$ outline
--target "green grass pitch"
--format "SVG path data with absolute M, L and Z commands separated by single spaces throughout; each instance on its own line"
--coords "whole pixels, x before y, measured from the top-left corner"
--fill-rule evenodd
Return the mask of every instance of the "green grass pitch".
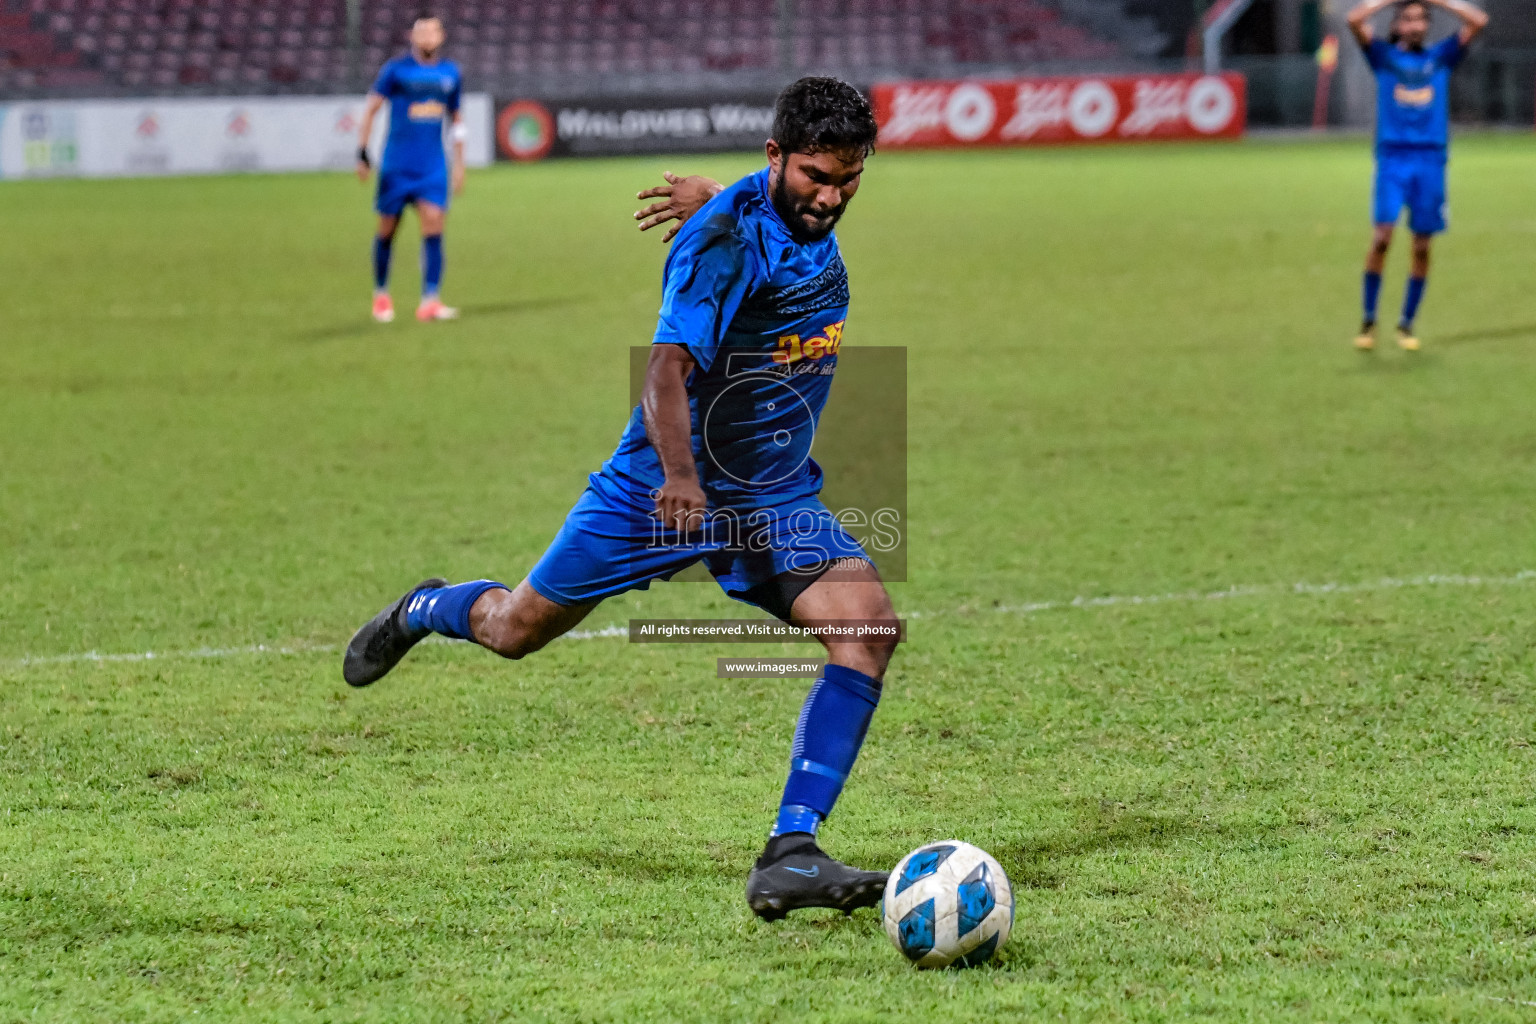
M 622 429 L 630 347 L 650 338 L 664 247 L 631 224 L 632 195 L 666 168 L 735 176 L 757 165 L 749 156 L 557 163 L 477 172 L 449 222 L 447 296 L 466 312 L 454 325 L 368 322 L 368 191 L 344 175 L 0 184 L 0 1020 L 245 1021 L 1531 1020 L 1536 997 L 1536 744 L 1532 246 L 1536 246 L 1536 140 L 1468 135 L 1452 163 L 1454 230 L 1439 244 L 1416 357 L 1352 352 L 1371 165 L 1365 141 L 877 156 L 840 232 L 855 295 L 845 343 L 910 347 L 910 582 L 893 587 L 900 611 L 917 614 L 858 767 L 824 838 L 834 855 L 882 867 L 922 842 L 955 835 L 997 855 L 1019 895 L 1015 935 L 992 966 L 966 972 L 917 973 L 892 950 L 871 911 L 757 923 L 742 890 L 775 808 L 803 682 L 717 682 L 713 658 L 742 650 L 569 639 L 518 665 L 463 646 L 428 646 L 372 690 L 347 690 L 335 646 L 387 599 L 423 575 L 521 577 Z M 710 584 L 675 584 L 606 605 L 588 622 L 736 613 Z M 415 229 L 399 238 L 396 298 L 408 315 L 416 288 Z M 1383 319 L 1395 312 L 1407 266 L 1401 243 L 1389 271 Z M 150 660 L 69 660 L 85 652 L 160 654 Z

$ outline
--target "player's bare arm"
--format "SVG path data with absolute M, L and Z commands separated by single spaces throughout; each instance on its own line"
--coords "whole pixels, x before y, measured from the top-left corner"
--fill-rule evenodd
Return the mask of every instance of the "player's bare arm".
M 640 200 L 653 199 L 657 201 L 633 214 L 642 232 L 671 221 L 676 221 L 661 239 L 664 244 L 672 239 L 686 221 L 706 203 L 724 188 L 720 183 L 710 178 L 698 175 L 680 176 L 668 171 L 663 174 L 666 184 L 641 191 L 635 197 Z
M 1348 13 L 1347 21 L 1353 35 L 1362 46 L 1368 46 L 1374 37 L 1374 31 L 1370 23 L 1371 19 L 1380 12 L 1394 5 L 1397 0 L 1363 0 Z
M 664 482 L 655 495 L 657 517 L 669 528 L 685 533 L 700 527 L 707 499 L 700 484 L 692 449 L 692 432 L 687 380 L 697 364 L 686 348 L 679 345 L 652 345 L 641 400 L 646 433 L 657 454 L 665 475 Z
M 367 95 L 358 138 L 358 156 L 356 171 L 360 181 L 366 182 L 370 176 L 371 162 L 367 151 L 376 117 L 385 100 L 383 96 L 371 92 Z
M 464 147 L 467 136 L 467 127 L 463 121 L 462 111 L 456 111 L 452 118 L 450 133 L 452 141 L 451 185 L 454 196 L 463 194 L 465 178 L 465 168 Z
M 1451 13 L 1461 21 L 1460 37 L 1463 45 L 1470 44 L 1489 24 L 1489 16 L 1485 11 L 1464 0 L 1427 0 L 1431 5 Z

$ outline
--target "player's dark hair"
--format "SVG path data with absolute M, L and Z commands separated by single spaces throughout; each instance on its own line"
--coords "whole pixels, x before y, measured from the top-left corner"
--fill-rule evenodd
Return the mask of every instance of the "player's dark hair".
M 873 153 L 878 129 L 870 104 L 856 88 L 836 78 L 824 77 L 803 77 L 785 88 L 777 99 L 771 137 L 785 153 L 809 154 L 826 151 L 853 151 L 865 156 Z
M 1395 6 L 1392 22 L 1392 26 L 1389 32 L 1389 42 L 1393 45 L 1397 45 L 1401 38 L 1396 27 L 1398 22 L 1404 15 L 1410 7 L 1418 6 L 1422 9 L 1426 17 L 1430 17 L 1430 9 L 1426 0 L 1399 0 Z
M 434 9 L 420 9 L 414 16 L 411 23 L 413 24 L 425 20 L 435 20 L 442 21 L 441 17 Z

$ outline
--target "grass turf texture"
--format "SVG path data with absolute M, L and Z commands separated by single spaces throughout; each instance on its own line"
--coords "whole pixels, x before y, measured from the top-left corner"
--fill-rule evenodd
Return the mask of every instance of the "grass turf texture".
M 901 611 L 920 611 L 826 845 L 856 863 L 888 866 L 918 843 L 954 835 L 992 851 L 1015 880 L 1019 921 L 995 965 L 963 973 L 915 973 L 889 946 L 872 912 L 753 921 L 741 890 L 775 806 L 803 684 L 715 681 L 712 658 L 744 650 L 568 640 L 516 666 L 467 647 L 429 646 L 373 690 L 349 692 L 333 651 L 86 664 L 21 659 L 75 653 L 337 644 L 402 587 L 427 574 L 521 576 L 616 438 L 626 412 L 628 346 L 649 339 L 663 248 L 627 224 L 631 195 L 663 169 L 655 160 L 510 166 L 475 175 L 449 226 L 447 293 L 466 313 L 455 325 L 367 322 L 367 199 L 343 176 L 33 183 L 0 186 L 0 331 L 0 1020 L 727 1020 L 1033 1019 L 1529 1020 L 1536 935 L 1532 649 L 1536 580 L 1295 594 L 1283 585 L 1448 572 L 1508 577 L 1533 567 L 1530 397 L 1536 390 L 1528 257 L 1536 235 L 1536 145 L 1524 138 L 1467 137 L 1452 168 L 1457 228 L 1439 245 L 1417 358 L 1351 352 L 1371 169 L 1364 142 L 877 156 L 841 233 L 855 294 L 847 344 L 910 345 L 911 582 L 894 588 Z M 604 605 L 592 626 L 644 615 L 738 614 L 710 585 L 678 584 Z M 1235 583 L 1281 586 L 1230 599 L 1010 612 L 1021 601 L 1219 589 Z M 410 308 L 415 236 L 398 239 L 396 300 Z M 670 161 L 728 178 L 755 166 L 746 157 Z M 1391 316 L 1407 269 L 1396 252 L 1383 309 Z

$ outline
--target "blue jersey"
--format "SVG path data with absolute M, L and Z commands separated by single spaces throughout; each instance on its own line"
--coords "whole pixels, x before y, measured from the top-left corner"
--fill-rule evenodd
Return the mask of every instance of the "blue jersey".
M 711 509 L 757 509 L 790 503 L 819 493 L 823 474 L 809 453 L 836 367 L 849 303 L 847 275 L 834 234 L 807 245 L 796 242 L 771 203 L 767 168 L 723 190 L 688 221 L 676 237 L 665 265 L 663 299 L 653 343 L 683 345 L 698 363 L 687 384 L 692 424 L 693 454 Z M 661 487 L 665 477 L 637 406 L 615 452 L 601 471 L 630 487 L 650 490 Z
M 462 85 L 460 72 L 453 62 L 444 60 L 428 64 L 421 63 L 410 52 L 390 61 L 383 66 L 371 90 L 390 103 L 389 129 L 380 172 L 403 171 L 419 177 L 446 174 L 447 165 L 444 144 L 444 124 L 459 110 Z
M 1408 50 L 1378 38 L 1365 47 L 1365 56 L 1375 74 L 1378 94 L 1378 114 L 1376 144 L 1378 152 L 1409 149 L 1447 149 L 1449 141 L 1449 80 L 1465 53 L 1458 33 L 1425 50 Z

